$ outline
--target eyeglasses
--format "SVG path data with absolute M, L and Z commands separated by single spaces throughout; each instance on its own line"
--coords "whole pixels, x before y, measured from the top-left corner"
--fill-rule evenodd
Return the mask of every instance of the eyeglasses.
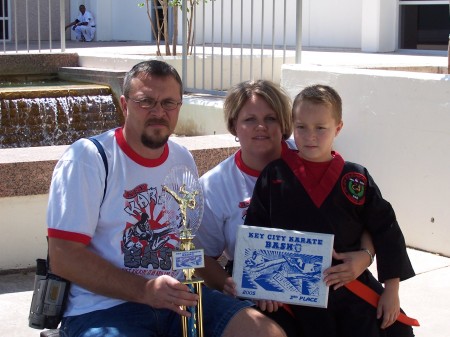
M 161 101 L 155 100 L 151 98 L 146 98 L 138 100 L 137 100 L 130 98 L 128 98 L 132 101 L 136 103 L 143 109 L 152 109 L 159 103 L 162 108 L 163 109 L 167 111 L 173 110 L 177 108 L 178 106 L 182 104 L 182 102 L 178 102 L 171 100 L 165 100 Z

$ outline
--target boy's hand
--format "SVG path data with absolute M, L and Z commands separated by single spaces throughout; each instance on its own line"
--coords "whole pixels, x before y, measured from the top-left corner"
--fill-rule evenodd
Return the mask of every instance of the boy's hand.
M 381 329 L 384 329 L 392 325 L 397 319 L 400 313 L 400 303 L 398 291 L 399 289 L 399 278 L 386 280 L 385 285 L 385 289 L 379 300 L 377 310 L 377 318 L 380 319 L 382 318 Z
M 257 300 L 255 301 L 254 301 L 259 309 L 264 312 L 265 311 L 270 312 L 268 313 L 279 311 L 277 310 L 283 306 L 283 303 L 270 300 Z

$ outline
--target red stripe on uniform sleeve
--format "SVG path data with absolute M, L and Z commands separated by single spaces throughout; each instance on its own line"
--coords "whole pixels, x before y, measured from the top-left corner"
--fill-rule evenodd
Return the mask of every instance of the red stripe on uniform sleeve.
M 90 243 L 91 239 L 92 238 L 84 234 L 76 233 L 57 229 L 49 228 L 48 229 L 48 237 L 60 239 L 77 242 L 87 245 Z

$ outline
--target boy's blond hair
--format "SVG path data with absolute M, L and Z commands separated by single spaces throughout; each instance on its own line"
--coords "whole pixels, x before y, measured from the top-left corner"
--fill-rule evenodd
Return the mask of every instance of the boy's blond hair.
M 338 124 L 342 121 L 342 101 L 340 96 L 335 89 L 331 87 L 326 85 L 317 84 L 304 88 L 295 98 L 293 104 L 293 114 L 299 102 L 305 101 L 310 102 L 316 104 L 323 104 L 328 106 L 332 108 L 333 117 L 334 117 Z

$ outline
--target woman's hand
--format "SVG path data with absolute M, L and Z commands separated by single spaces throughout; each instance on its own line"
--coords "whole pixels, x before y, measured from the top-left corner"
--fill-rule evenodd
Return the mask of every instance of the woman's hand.
M 364 272 L 370 264 L 370 258 L 366 251 L 358 251 L 342 253 L 338 253 L 333 250 L 333 258 L 337 260 L 343 261 L 343 263 L 327 268 L 324 272 L 324 282 L 329 286 L 333 286 L 334 290 L 338 289 L 347 283 L 354 280 Z

